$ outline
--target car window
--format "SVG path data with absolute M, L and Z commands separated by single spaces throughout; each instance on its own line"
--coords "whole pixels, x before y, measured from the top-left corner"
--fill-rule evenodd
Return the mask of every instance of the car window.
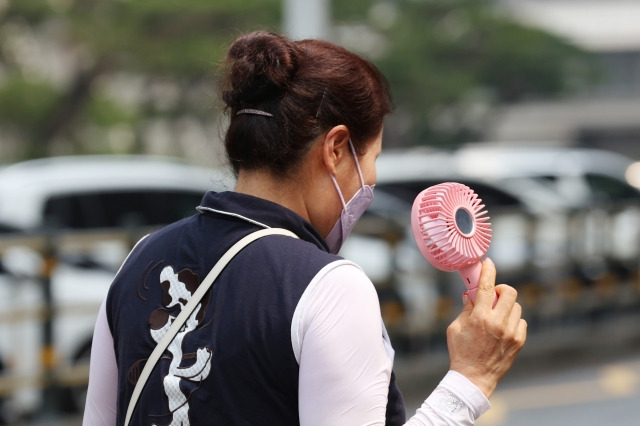
M 593 174 L 586 174 L 586 180 L 596 201 L 636 201 L 640 200 L 640 192 L 624 182 L 608 176 Z
M 106 228 L 130 225 L 162 225 L 170 223 L 196 213 L 195 207 L 199 205 L 203 195 L 203 192 L 178 190 L 128 190 L 118 191 L 98 192 L 60 195 L 51 197 L 44 205 L 44 219 L 50 224 L 56 227 L 75 229 L 98 228 Z
M 481 198 L 487 209 L 511 207 L 522 207 L 522 202 L 512 195 L 496 188 L 479 182 L 467 182 L 458 180 L 458 182 L 469 186 Z M 431 186 L 443 182 L 441 181 L 422 180 L 424 181 L 415 181 L 399 182 L 376 184 L 376 191 L 386 191 L 407 202 L 412 204 L 418 194 L 425 189 Z
M 18 230 L 14 227 L 0 223 L 0 234 L 17 232 Z

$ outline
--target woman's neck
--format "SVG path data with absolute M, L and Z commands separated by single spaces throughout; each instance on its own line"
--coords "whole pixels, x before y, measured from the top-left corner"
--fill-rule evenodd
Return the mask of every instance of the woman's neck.
M 307 220 L 309 220 L 309 216 L 305 204 L 301 184 L 299 180 L 276 177 L 271 173 L 261 170 L 257 170 L 247 171 L 241 170 L 238 175 L 235 191 L 239 193 L 250 195 L 271 201 L 281 205 L 295 212 Z

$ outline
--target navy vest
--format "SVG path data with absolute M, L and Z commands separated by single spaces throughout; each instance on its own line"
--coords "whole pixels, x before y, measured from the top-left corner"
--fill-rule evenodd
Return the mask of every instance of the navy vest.
M 236 256 L 220 275 L 156 366 L 141 395 L 130 425 L 164 425 L 175 424 L 206 425 L 298 425 L 298 367 L 291 345 L 290 331 L 293 314 L 300 298 L 309 283 L 321 268 L 340 258 L 330 254 L 323 239 L 310 224 L 288 209 L 265 200 L 231 192 L 206 194 L 199 209 L 201 213 L 170 225 L 148 236 L 134 249 L 116 277 L 107 297 L 107 316 L 113 337 L 118 368 L 118 407 L 117 424 L 122 424 L 133 389 L 146 360 L 166 330 L 215 263 L 232 245 L 244 236 L 265 226 L 287 228 L 300 237 L 269 236 L 252 243 Z M 400 425 L 405 423 L 404 403 L 392 374 L 387 411 L 387 425 Z

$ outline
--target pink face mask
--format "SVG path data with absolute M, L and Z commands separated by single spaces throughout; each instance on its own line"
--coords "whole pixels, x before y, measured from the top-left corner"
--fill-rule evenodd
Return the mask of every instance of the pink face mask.
M 328 235 L 325 239 L 329 247 L 330 253 L 337 254 L 358 220 L 370 205 L 374 198 L 373 185 L 366 185 L 363 178 L 356 153 L 351 140 L 349 142 L 351 150 L 355 160 L 357 170 L 361 183 L 361 187 L 347 204 L 345 200 L 334 176 L 330 175 L 342 203 L 343 207 L 340 217 Z

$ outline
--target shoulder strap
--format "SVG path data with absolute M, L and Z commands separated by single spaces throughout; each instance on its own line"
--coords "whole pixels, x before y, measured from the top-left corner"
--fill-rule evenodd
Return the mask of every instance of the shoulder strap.
M 252 233 L 246 236 L 233 245 L 220 259 L 214 266 L 205 278 L 176 318 L 161 340 L 157 345 L 148 359 L 143 369 L 137 382 L 130 400 L 127 411 L 124 425 L 128 426 L 139 397 L 153 369 L 160 358 L 179 330 L 186 321 L 211 285 L 233 257 L 249 244 L 254 241 L 265 236 L 274 234 L 285 235 L 298 238 L 293 232 L 280 228 L 267 228 Z

